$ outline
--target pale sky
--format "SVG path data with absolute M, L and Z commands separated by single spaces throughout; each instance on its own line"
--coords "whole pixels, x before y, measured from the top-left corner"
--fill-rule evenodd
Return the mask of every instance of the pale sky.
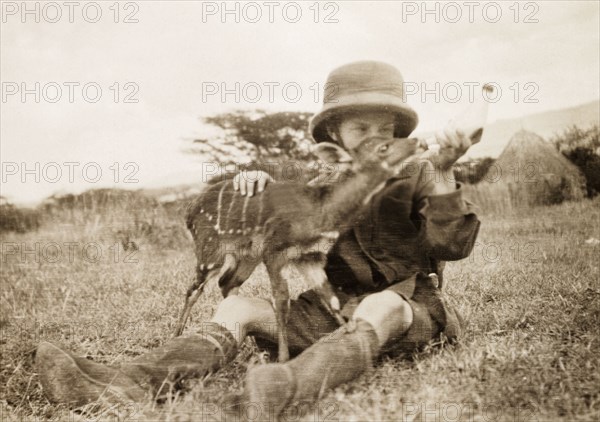
M 421 89 L 449 88 L 437 101 L 431 93 L 423 100 L 419 92 L 407 97 L 420 116 L 419 132 L 438 128 L 466 105 L 469 82 L 495 82 L 502 90 L 500 99 L 490 107 L 490 121 L 581 104 L 599 98 L 599 1 L 520 2 L 517 8 L 513 2 L 479 2 L 469 22 L 469 8 L 462 3 L 426 3 L 431 11 L 438 7 L 439 19 L 432 13 L 422 16 L 423 2 L 320 2 L 316 18 L 314 2 L 275 2 L 271 23 L 265 2 L 239 3 L 239 23 L 234 14 L 222 15 L 222 2 L 121 2 L 117 24 L 113 2 L 99 2 L 102 15 L 94 24 L 95 9 L 79 2 L 69 23 L 69 9 L 59 1 L 61 17 L 57 19 L 57 9 L 39 2 L 40 23 L 35 23 L 35 13 L 23 15 L 20 1 L 2 3 L 1 44 L 2 97 L 1 110 L 2 195 L 17 203 L 30 203 L 57 192 L 75 192 L 98 187 L 141 188 L 200 181 L 203 173 L 198 159 L 182 152 L 187 140 L 206 133 L 198 117 L 238 108 L 318 112 L 321 103 L 315 101 L 316 87 L 322 87 L 330 70 L 349 61 L 370 59 L 386 61 L 398 67 L 408 82 Z M 207 95 L 207 88 L 235 90 L 236 82 L 240 84 L 238 103 L 233 95 Z M 40 103 L 36 103 L 34 93 L 21 98 L 22 87 L 35 91 L 35 82 L 39 82 Z M 33 173 L 22 175 L 23 164 L 33 172 L 39 163 L 40 182 Z M 462 87 L 462 100 L 452 103 L 457 92 L 452 86 Z M 102 88 L 101 97 L 93 104 L 94 86 Z M 123 178 L 133 171 L 135 183 L 124 183 Z M 62 96 L 55 104 L 56 86 L 61 88 Z M 103 177 L 95 183 L 95 169 L 100 169 Z M 127 93 L 138 103 L 123 103 Z M 72 104 L 67 83 L 74 83 Z M 258 22 L 251 23 L 259 9 L 262 14 Z M 297 22 L 292 23 L 298 8 L 302 13 Z M 88 168 L 87 181 L 82 176 L 82 167 Z M 273 86 L 273 102 L 269 98 L 269 84 Z M 86 98 L 81 87 L 90 83 Z M 122 22 L 128 15 L 138 23 Z M 74 179 L 70 181 L 69 168 L 74 169 Z M 121 94 L 115 104 L 114 93 Z M 236 2 L 227 5 L 233 11 Z M 325 23 L 326 17 L 337 22 Z

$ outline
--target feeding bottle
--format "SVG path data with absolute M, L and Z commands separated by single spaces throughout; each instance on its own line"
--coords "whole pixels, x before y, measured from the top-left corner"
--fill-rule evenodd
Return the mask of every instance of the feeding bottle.
M 488 84 L 483 85 L 481 94 L 476 96 L 472 104 L 470 104 L 460 113 L 454 118 L 449 121 L 448 125 L 461 130 L 474 144 L 480 141 L 483 132 L 483 128 L 487 120 L 489 104 L 487 100 L 488 96 L 493 92 L 493 87 Z M 439 145 L 434 137 L 430 137 L 426 141 L 429 150 L 435 152 L 439 152 Z

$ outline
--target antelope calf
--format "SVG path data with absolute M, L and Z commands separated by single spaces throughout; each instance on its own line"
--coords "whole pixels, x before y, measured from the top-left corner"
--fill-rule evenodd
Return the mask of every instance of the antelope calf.
M 194 238 L 197 261 L 197 279 L 188 289 L 175 334 L 180 336 L 193 306 L 208 281 L 217 280 L 224 297 L 237 290 L 249 277 L 260 262 L 264 262 L 269 276 L 278 327 L 279 360 L 283 362 L 289 358 L 286 330 L 286 323 L 289 310 L 289 296 L 288 285 L 281 272 L 286 265 L 293 264 L 319 294 L 324 304 L 341 324 L 345 323 L 340 314 L 340 304 L 327 279 L 324 269 L 328 246 L 341 228 L 350 229 L 351 224 L 369 198 L 380 189 L 406 159 L 416 153 L 417 139 L 370 138 L 350 153 L 330 142 L 315 145 L 314 152 L 326 162 L 351 162 L 351 170 L 342 182 L 333 184 L 309 185 L 297 183 L 273 183 L 262 193 L 253 197 L 243 196 L 233 189 L 233 182 L 226 180 L 212 185 L 194 201 L 187 216 L 187 226 Z

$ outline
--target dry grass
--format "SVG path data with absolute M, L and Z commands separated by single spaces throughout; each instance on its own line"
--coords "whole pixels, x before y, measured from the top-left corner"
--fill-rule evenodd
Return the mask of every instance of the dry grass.
M 290 413 L 287 420 L 334 421 L 396 420 L 463 421 L 598 420 L 600 416 L 600 357 L 598 329 L 600 325 L 599 246 L 584 244 L 589 237 L 600 238 L 600 200 L 533 209 L 508 216 L 501 212 L 482 217 L 483 224 L 476 248 L 470 258 L 447 265 L 447 294 L 469 323 L 466 335 L 459 345 L 442 349 L 429 348 L 410 359 L 384 357 L 375 369 L 357 379 L 326 394 L 316 406 L 306 406 L 302 418 Z M 194 258 L 189 239 L 182 237 L 157 249 L 151 237 L 140 238 L 138 252 L 127 251 L 128 260 L 119 243 L 89 222 L 76 226 L 51 226 L 34 233 L 4 236 L 2 241 L 1 330 L 2 365 L 0 371 L 2 420 L 157 420 L 223 420 L 219 407 L 225 393 L 239 390 L 246 366 L 264 361 L 250 341 L 231 367 L 196 382 L 191 392 L 165 404 L 143 403 L 104 412 L 88 407 L 74 412 L 46 401 L 32 366 L 36 344 L 43 338 L 59 341 L 78 353 L 103 363 L 118 364 L 168 340 L 187 286 L 194 276 Z M 221 294 L 211 285 L 202 304 L 196 307 L 190 331 L 211 314 Z M 269 295 L 261 270 L 244 287 L 245 294 Z M 88 242 L 97 242 L 103 257 L 96 262 L 81 255 Z M 38 243 L 38 253 L 9 255 L 7 247 L 33 248 Z M 49 242 L 61 243 L 62 256 L 56 259 Z M 75 242 L 72 259 L 64 242 Z M 116 244 L 120 251 L 115 263 Z

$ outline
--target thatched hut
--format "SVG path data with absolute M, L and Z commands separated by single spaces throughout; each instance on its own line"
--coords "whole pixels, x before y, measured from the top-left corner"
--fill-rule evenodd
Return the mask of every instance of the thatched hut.
M 500 156 L 485 176 L 486 182 L 504 184 L 511 196 L 512 205 L 544 205 L 562 202 L 564 200 L 577 200 L 585 197 L 585 178 L 579 169 L 560 153 L 556 150 L 554 146 L 535 133 L 521 130 L 513 136 Z

